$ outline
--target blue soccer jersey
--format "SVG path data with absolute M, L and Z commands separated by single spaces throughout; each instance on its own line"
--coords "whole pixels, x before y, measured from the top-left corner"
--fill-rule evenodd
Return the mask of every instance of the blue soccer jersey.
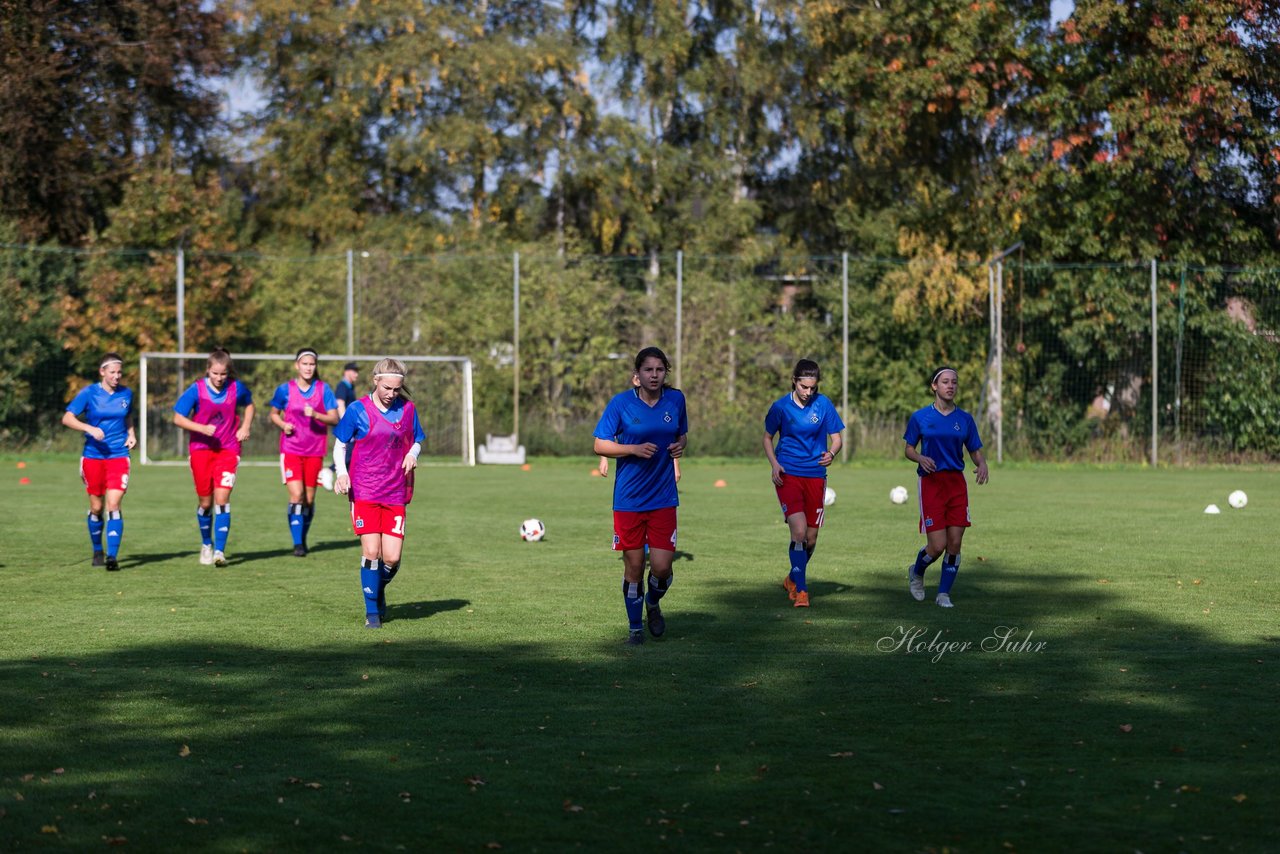
M 945 416 L 931 405 L 918 410 L 910 416 L 903 439 L 907 444 L 913 446 L 919 445 L 920 453 L 933 459 L 938 471 L 951 470 L 964 472 L 964 453 L 966 449 L 971 453 L 983 447 L 975 421 L 970 414 L 958 407 Z M 927 474 L 918 466 L 917 473 L 922 477 Z
M 631 455 L 618 459 L 614 488 L 614 511 L 639 512 L 678 506 L 679 502 L 674 473 L 674 463 L 667 447 L 688 431 L 685 397 L 678 389 L 664 388 L 658 402 L 651 407 L 642 400 L 637 388 L 615 395 L 607 405 L 593 433 L 593 437 L 625 444 L 654 443 L 657 447 L 656 454 L 647 459 Z
M 65 410 L 86 424 L 102 429 L 105 437 L 100 441 L 85 434 L 84 441 L 83 457 L 91 459 L 108 459 L 128 457 L 129 453 L 126 444 L 133 404 L 133 391 L 119 386 L 115 392 L 108 392 L 99 382 L 81 389 Z
M 843 430 L 845 426 L 831 401 L 822 394 L 815 394 L 805 407 L 795 403 L 792 393 L 788 393 L 770 406 L 764 421 L 766 435 L 779 437 L 775 449 L 775 457 L 787 474 L 800 477 L 826 477 L 828 469 L 819 463 L 820 456 L 828 450 L 828 437 Z
M 334 438 L 349 446 L 352 441 L 361 439 L 369 433 L 370 427 L 369 413 L 366 407 L 367 398 L 355 401 L 347 407 L 345 414 L 333 431 Z M 404 413 L 404 400 L 397 398 L 385 414 L 380 412 L 378 414 L 392 424 L 399 424 Z M 414 442 L 425 443 L 426 435 L 417 416 L 415 407 L 413 420 Z
M 311 404 L 314 409 L 323 410 L 327 412 L 337 410 L 336 398 L 333 391 L 327 384 L 320 381 L 313 381 L 309 389 L 304 392 L 299 388 L 299 394 Z M 287 409 L 289 398 L 289 387 L 296 381 L 290 381 L 280 384 L 277 388 L 270 402 L 269 406 L 281 411 Z M 322 401 L 323 406 L 316 406 L 316 400 Z M 318 398 L 316 392 L 322 388 L 322 393 Z

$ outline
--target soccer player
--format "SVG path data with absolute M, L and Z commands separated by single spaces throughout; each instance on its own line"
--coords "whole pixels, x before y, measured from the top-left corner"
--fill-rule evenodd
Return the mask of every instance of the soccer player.
M 107 571 L 119 571 L 118 555 L 124 531 L 121 503 L 128 486 L 130 467 L 130 451 L 137 443 L 132 419 L 133 392 L 121 385 L 123 362 L 120 355 L 109 351 L 100 360 L 100 381 L 81 390 L 67 407 L 61 424 L 85 434 L 80 471 L 89 498 L 88 531 L 93 551 L 92 566 L 105 566 Z M 105 551 L 103 544 L 104 528 L 106 539 Z
M 295 557 L 305 557 L 308 553 L 306 541 L 314 516 L 315 498 L 326 451 L 329 428 L 339 422 L 338 405 L 332 390 L 316 376 L 318 355 L 313 348 L 301 348 L 294 361 L 298 378 L 279 385 L 271 401 L 269 419 L 280 431 L 281 474 L 288 491 L 287 520 L 293 541 Z
M 406 509 L 412 498 L 414 473 L 425 436 L 405 382 L 405 365 L 396 359 L 384 358 L 374 366 L 372 393 L 350 404 L 334 431 L 333 459 L 338 472 L 334 492 L 350 495 L 353 530 L 361 542 L 360 580 L 365 604 L 365 628 L 379 629 L 386 618 L 385 588 L 399 572 L 406 524 Z M 349 466 L 347 458 L 348 445 L 351 451 Z
M 358 399 L 354 384 L 358 381 L 359 373 L 358 365 L 354 362 L 349 362 L 344 366 L 342 378 L 338 383 L 335 389 L 335 395 L 338 402 L 338 413 L 340 419 L 345 413 L 345 409 Z
M 802 359 L 796 363 L 791 380 L 792 390 L 771 405 L 764 420 L 763 447 L 772 471 L 772 479 L 790 535 L 788 550 L 788 573 L 783 580 L 783 587 L 796 608 L 809 608 L 806 574 L 824 518 L 827 469 L 841 449 L 844 424 L 831 401 L 819 392 L 820 368 L 814 360 Z
M 666 384 L 670 365 L 664 353 L 657 347 L 646 347 L 637 354 L 634 364 L 638 385 L 610 399 L 593 433 L 595 455 L 617 459 L 613 506 L 614 529 L 613 550 L 623 552 L 623 597 L 629 624 L 628 646 L 644 643 L 645 610 L 650 634 L 656 638 L 663 636 L 666 625 L 659 603 L 673 582 L 672 566 L 676 547 L 678 494 L 675 479 L 675 460 L 681 457 L 687 444 L 688 426 L 684 394 Z M 647 592 L 643 592 L 646 546 L 650 565 Z
M 176 426 L 189 432 L 189 460 L 198 501 L 196 516 L 202 543 L 199 561 L 202 565 L 227 566 L 225 551 L 231 523 L 230 496 L 235 483 L 242 442 L 249 438 L 255 409 L 250 390 L 234 377 L 231 356 L 225 349 L 217 348 L 208 357 L 205 378 L 196 381 L 184 391 L 175 404 L 173 421 Z M 243 406 L 242 418 L 236 413 Z
M 916 464 L 919 478 L 920 531 L 926 535 L 926 543 L 908 569 L 909 592 L 917 602 L 925 599 L 924 576 L 926 567 L 945 551 L 935 604 L 945 608 L 953 607 L 950 594 L 959 569 L 962 538 L 970 523 L 963 454 L 966 449 L 975 465 L 976 483 L 987 483 L 989 474 L 976 424 L 970 414 L 955 405 L 959 374 L 951 367 L 941 367 L 934 372 L 930 385 L 936 397 L 932 404 L 910 415 L 904 436 L 906 458 Z

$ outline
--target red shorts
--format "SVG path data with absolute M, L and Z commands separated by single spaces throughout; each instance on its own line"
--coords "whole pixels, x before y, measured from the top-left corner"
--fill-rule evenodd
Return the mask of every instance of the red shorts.
M 675 506 L 647 511 L 614 511 L 614 527 L 613 550 L 632 550 L 641 549 L 647 544 L 651 550 L 675 551 L 677 538 L 677 514 Z
M 294 481 L 301 481 L 304 487 L 316 488 L 319 483 L 319 474 L 324 464 L 324 458 L 320 456 L 305 456 L 281 453 L 281 463 L 282 483 L 288 483 Z
M 370 534 L 380 534 L 403 539 L 406 520 L 406 509 L 404 505 L 396 505 L 368 502 L 352 501 L 351 508 L 353 531 L 358 536 Z
M 130 459 L 126 457 L 107 459 L 82 458 L 80 465 L 80 476 L 85 485 L 87 494 L 95 496 L 103 496 L 108 491 L 127 491 L 130 469 Z
M 791 476 L 783 473 L 783 485 L 775 487 L 784 519 L 796 513 L 805 513 L 807 528 L 819 528 L 823 526 L 825 512 L 824 499 L 826 484 L 825 478 Z
M 970 527 L 966 480 L 962 472 L 951 470 L 934 472 L 919 479 L 920 515 L 920 531 L 926 533 L 951 527 Z
M 240 455 L 231 451 L 202 449 L 190 452 L 190 464 L 197 496 L 203 497 L 212 495 L 215 490 L 230 490 L 234 487 Z

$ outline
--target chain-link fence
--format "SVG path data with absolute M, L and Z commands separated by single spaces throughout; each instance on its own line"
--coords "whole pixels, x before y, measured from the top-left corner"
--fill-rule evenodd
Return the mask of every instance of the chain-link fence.
M 397 255 L 373 250 L 297 257 L 161 252 L 80 253 L 7 246 L 0 249 L 0 287 L 9 306 L 9 354 L 0 372 L 7 444 L 57 436 L 58 401 L 93 379 L 98 352 L 232 349 L 286 353 L 308 345 L 332 356 L 351 352 L 469 356 L 474 366 L 476 435 L 517 433 L 531 453 L 589 454 L 591 429 L 608 396 L 629 386 L 634 353 L 648 344 L 663 347 L 690 402 L 691 453 L 722 456 L 758 454 L 767 404 L 788 391 L 790 370 L 799 357 L 816 359 L 824 370 L 821 389 L 846 415 L 849 451 L 862 456 L 898 456 L 906 417 L 932 399 L 926 381 L 941 363 L 956 367 L 961 375 L 960 405 L 978 415 L 990 458 L 1193 462 L 1279 459 L 1280 271 L 1144 263 L 1106 265 L 1036 264 L 1014 254 L 993 265 L 939 259 L 906 261 L 857 257 L 709 256 L 591 257 L 548 253 Z

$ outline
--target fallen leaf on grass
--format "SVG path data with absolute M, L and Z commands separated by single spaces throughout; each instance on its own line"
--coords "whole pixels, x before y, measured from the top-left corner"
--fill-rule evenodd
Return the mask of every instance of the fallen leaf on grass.
M 56 825 L 42 825 L 41 832 L 45 834 L 55 834 L 60 833 Z
M 495 841 L 492 841 L 485 844 L 486 849 L 497 850 L 502 848 L 501 844 Z
M 1242 803 L 1247 799 L 1247 795 L 1242 793 L 1233 796 L 1232 799 L 1237 803 Z
M 322 788 L 322 784 L 318 782 L 308 782 L 304 783 L 304 787 L 317 790 Z
M 109 846 L 119 846 L 127 844 L 127 838 L 123 836 L 104 836 L 102 838 L 103 842 Z
M 1098 579 L 1097 582 L 1099 584 L 1107 584 L 1111 583 L 1109 579 Z
M 65 768 L 60 767 L 53 769 L 52 773 L 56 775 L 60 775 L 65 773 Z
M 209 820 L 202 818 L 188 817 L 184 820 L 188 823 L 194 825 L 207 825 Z
M 830 757 L 835 758 L 850 758 L 854 756 L 854 751 L 841 751 L 839 752 L 829 754 Z
M 882 784 L 873 781 L 873 790 L 880 791 L 884 789 L 884 787 Z
M 183 744 L 180 749 L 178 753 L 179 757 L 185 758 L 191 755 L 191 750 L 187 744 Z
M 569 799 L 565 799 L 563 803 L 563 810 L 566 812 L 572 812 L 574 813 L 581 812 L 585 809 L 580 805 L 575 804 Z
M 1130 724 L 1124 724 L 1119 726 L 1120 731 L 1127 733 L 1131 732 L 1133 730 L 1133 726 Z
M 479 787 L 485 786 L 487 782 L 485 779 L 477 775 L 473 775 L 464 779 L 464 783 L 470 787 L 473 792 Z

